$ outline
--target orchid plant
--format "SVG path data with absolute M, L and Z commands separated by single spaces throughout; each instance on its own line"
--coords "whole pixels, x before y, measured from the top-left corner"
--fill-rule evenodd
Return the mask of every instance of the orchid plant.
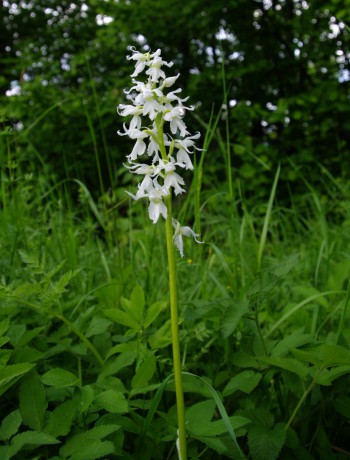
M 119 104 L 118 113 L 122 116 L 132 116 L 129 126 L 124 123 L 123 130 L 117 133 L 122 136 L 127 135 L 136 142 L 131 152 L 127 157 L 128 163 L 127 167 L 131 173 L 142 176 L 136 194 L 128 193 L 135 201 L 147 197 L 149 201 L 148 213 L 152 222 L 156 224 L 161 216 L 165 218 L 168 260 L 171 319 L 174 373 L 178 420 L 178 439 L 176 443 L 180 460 L 187 460 L 187 454 L 184 405 L 179 338 L 175 256 L 174 251 L 175 245 L 183 258 L 183 237 L 193 237 L 197 243 L 201 243 L 198 239 L 199 235 L 187 226 L 181 226 L 179 222 L 172 217 L 172 193 L 178 195 L 185 192 L 185 183 L 178 171 L 194 169 L 191 157 L 195 149 L 200 150 L 194 143 L 200 136 L 199 132 L 191 136 L 183 119 L 187 111 L 192 111 L 195 107 L 183 105 L 189 98 L 179 98 L 180 89 L 171 89 L 180 75 L 167 77 L 163 69 L 172 67 L 174 63 L 163 61 L 160 51 L 142 53 L 131 47 L 132 54 L 126 58 L 135 62 L 135 69 L 131 76 L 133 85 L 129 90 L 125 90 L 129 104 Z M 139 81 L 135 78 L 144 73 L 144 81 Z M 148 157 L 146 162 L 139 159 Z

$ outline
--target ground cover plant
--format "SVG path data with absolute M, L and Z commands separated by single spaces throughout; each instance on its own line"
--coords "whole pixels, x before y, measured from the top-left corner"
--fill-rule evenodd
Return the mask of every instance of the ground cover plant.
M 78 181 L 57 182 L 49 170 L 43 174 L 14 155 L 15 133 L 8 130 L 2 136 L 1 216 L 1 364 L 0 373 L 1 395 L 0 458 L 61 459 L 127 458 L 154 459 L 176 458 L 177 421 L 172 373 L 171 336 L 163 227 L 150 223 L 147 210 L 125 198 L 123 186 L 111 196 L 95 201 L 84 184 Z M 206 175 L 204 156 L 210 154 L 210 142 L 216 134 L 214 118 L 204 134 L 204 153 L 197 154 L 193 181 L 188 196 L 173 203 L 183 221 L 194 221 L 206 244 L 196 246 L 184 240 L 186 258 L 177 257 L 183 378 L 188 458 L 315 459 L 347 458 L 349 454 L 349 315 L 350 221 L 348 185 L 327 175 L 329 187 L 318 193 L 305 181 L 305 192 L 289 209 L 279 204 L 279 168 L 271 177 L 270 200 L 257 203 L 244 197 L 244 186 L 226 171 L 233 184 Z M 228 425 L 234 432 L 240 451 L 233 441 Z

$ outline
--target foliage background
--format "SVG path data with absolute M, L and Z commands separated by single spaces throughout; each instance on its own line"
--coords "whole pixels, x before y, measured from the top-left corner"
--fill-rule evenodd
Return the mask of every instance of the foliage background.
M 22 132 L 19 142 L 24 145 L 19 161 L 41 161 L 52 166 L 59 177 L 78 177 L 95 190 L 99 187 L 96 171 L 96 150 L 100 153 L 104 190 L 116 184 L 127 145 L 115 134 L 123 121 L 116 115 L 116 107 L 124 98 L 123 90 L 129 83 L 130 65 L 125 59 L 129 46 L 161 48 L 166 59 L 175 61 L 174 72 L 181 72 L 180 85 L 190 97 L 190 103 L 198 106 L 197 113 L 200 119 L 192 120 L 191 125 L 202 129 L 200 121 L 208 123 L 212 109 L 216 115 L 222 109 L 222 117 L 219 128 L 225 138 L 225 118 L 230 123 L 229 138 L 233 165 L 247 193 L 264 195 L 278 164 L 282 163 L 282 187 L 279 193 L 285 199 L 291 190 L 300 192 L 305 186 L 300 181 L 299 171 L 322 190 L 324 177 L 322 165 L 340 180 L 348 180 L 349 130 L 349 32 L 347 27 L 350 5 L 346 0 L 329 1 L 269 0 L 247 2 L 240 0 L 209 2 L 194 0 L 183 3 L 176 0 L 162 1 L 104 1 L 78 2 L 37 0 L 16 2 L 4 1 L 1 13 L 1 118 Z M 217 142 L 211 146 L 206 167 L 220 177 L 223 173 L 220 147 Z M 13 97 L 5 96 L 12 89 Z

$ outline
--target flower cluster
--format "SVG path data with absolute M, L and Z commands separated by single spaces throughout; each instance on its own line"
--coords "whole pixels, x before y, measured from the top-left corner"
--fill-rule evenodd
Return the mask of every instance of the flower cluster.
M 168 208 L 167 204 L 173 191 L 177 195 L 185 192 L 183 178 L 178 174 L 179 169 L 194 169 L 190 156 L 195 149 L 200 150 L 195 145 L 195 140 L 200 137 L 199 132 L 191 136 L 183 120 L 186 110 L 193 110 L 193 106 L 184 106 L 188 98 L 179 98 L 180 89 L 169 90 L 175 83 L 179 75 L 166 77 L 163 67 L 172 67 L 173 63 L 164 61 L 161 56 L 161 49 L 155 52 L 140 53 L 132 47 L 132 55 L 126 59 L 135 61 L 135 70 L 131 76 L 133 85 L 129 90 L 124 90 L 131 104 L 119 104 L 118 113 L 122 116 L 133 116 L 129 125 L 123 124 L 123 131 L 117 131 L 120 136 L 126 135 L 136 141 L 131 153 L 127 156 L 129 172 L 142 176 L 136 195 L 126 192 L 135 200 L 145 197 L 149 199 L 149 216 L 153 223 L 157 222 L 161 215 L 165 220 L 168 215 Z M 198 234 L 188 227 L 182 227 L 177 220 L 173 219 L 174 235 L 173 240 L 183 257 L 183 245 L 182 236 L 192 236 L 198 244 Z M 142 73 L 146 75 L 146 82 L 135 79 Z M 148 157 L 148 162 L 141 162 L 139 158 L 144 156 Z

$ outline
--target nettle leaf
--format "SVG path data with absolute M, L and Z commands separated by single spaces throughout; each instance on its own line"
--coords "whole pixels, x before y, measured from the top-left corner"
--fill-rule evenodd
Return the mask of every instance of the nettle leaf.
M 132 389 L 143 387 L 145 387 L 153 376 L 156 370 L 156 359 L 154 353 L 150 354 L 138 368 L 132 380 Z
M 20 363 L 18 364 L 8 365 L 1 369 L 0 370 L 0 395 L 2 394 L 15 383 L 25 374 L 31 370 L 36 365 L 27 363 Z
M 16 434 L 22 422 L 22 418 L 20 413 L 19 410 L 15 410 L 5 417 L 2 422 L 0 428 L 0 440 L 4 441 L 8 441 L 14 434 Z
M 45 391 L 39 376 L 37 372 L 33 372 L 25 378 L 24 378 L 20 386 L 19 393 L 19 408 L 23 422 L 26 425 L 30 428 L 37 431 L 41 431 L 44 423 L 45 412 L 47 408 L 47 403 L 45 395 Z
M 95 405 L 97 409 L 102 409 L 112 413 L 119 413 L 119 414 L 128 412 L 128 403 L 123 393 L 119 391 L 112 389 L 104 391 L 97 395 L 94 401 L 94 405 Z
M 222 326 L 223 338 L 227 338 L 233 333 L 242 317 L 250 311 L 250 306 L 248 301 L 241 301 L 237 302 L 233 302 L 231 306 L 230 304 L 225 311 L 222 318 Z
M 112 425 L 103 425 L 97 426 L 88 431 L 76 435 L 70 438 L 60 450 L 60 455 L 64 458 L 68 458 L 76 460 L 80 459 L 83 460 L 91 460 L 114 452 L 114 445 L 110 442 L 107 441 L 103 442 L 100 440 L 120 429 L 119 425 L 110 424 Z
M 265 426 L 251 426 L 248 431 L 248 442 L 250 454 L 253 460 L 276 460 L 286 440 L 286 433 L 284 429 L 284 424 L 278 424 L 272 428 L 269 428 Z
M 77 409 L 78 402 L 77 399 L 71 399 L 66 401 L 54 409 L 50 415 L 47 425 L 45 427 L 44 432 L 45 432 L 55 437 L 66 436 L 70 432 L 71 428 Z
M 11 445 L 9 449 L 10 458 L 22 449 L 23 446 L 28 445 L 38 446 L 39 445 L 47 445 L 58 444 L 59 442 L 58 440 L 48 434 L 42 432 L 34 431 L 27 431 L 16 435 L 13 439 L 12 437 Z
M 258 360 L 268 364 L 288 371 L 297 374 L 300 378 L 305 378 L 308 373 L 308 367 L 299 361 L 295 359 L 291 358 L 279 357 L 257 357 Z
M 71 372 L 60 368 L 54 368 L 45 373 L 41 378 L 41 380 L 45 385 L 52 386 L 56 388 L 62 388 L 66 387 L 75 386 L 80 382 L 77 376 Z
M 248 394 L 257 386 L 261 379 L 262 375 L 251 370 L 247 370 L 240 373 L 235 376 L 228 382 L 223 391 L 223 396 L 227 396 L 230 395 L 236 391 L 240 391 L 244 392 Z

